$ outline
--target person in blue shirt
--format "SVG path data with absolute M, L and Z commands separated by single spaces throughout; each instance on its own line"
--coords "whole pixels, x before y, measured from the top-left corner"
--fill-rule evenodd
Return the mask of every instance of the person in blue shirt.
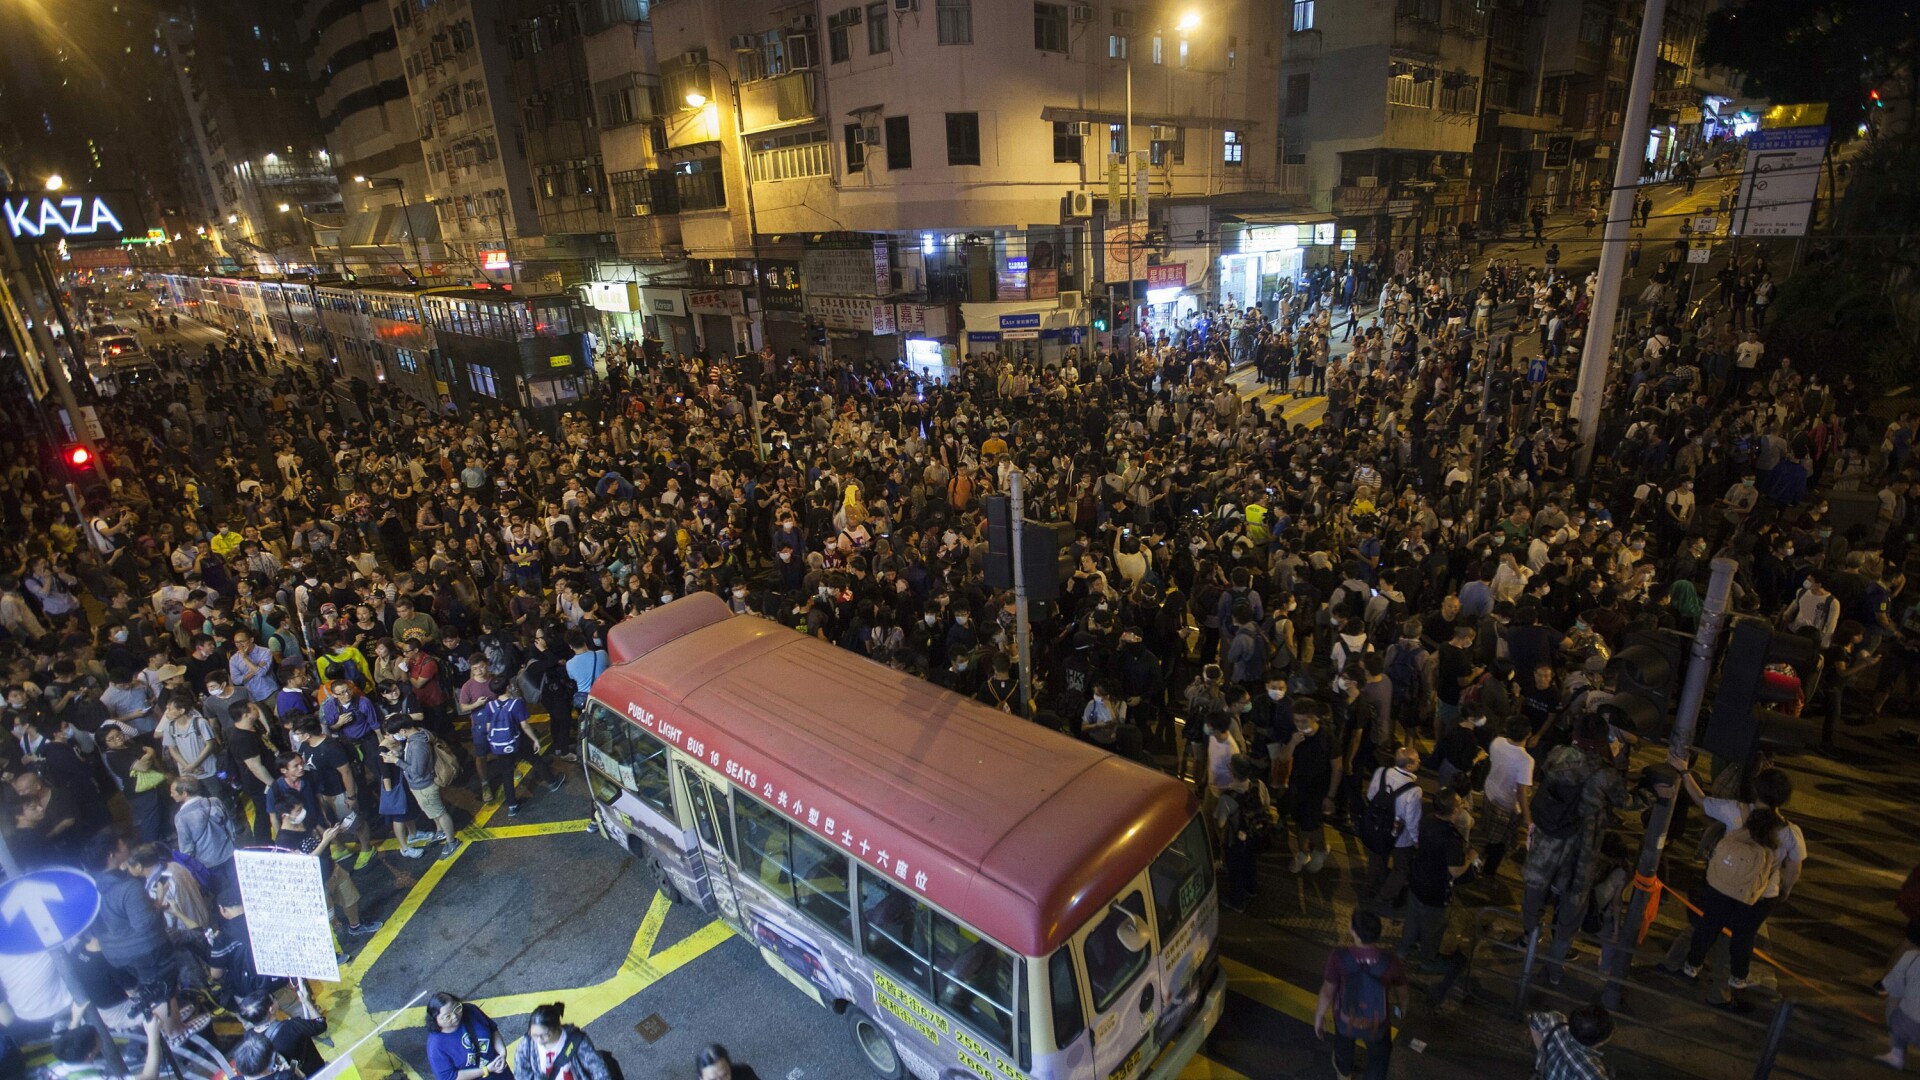
M 506 1040 L 502 1037 L 498 1024 L 476 1005 L 466 1003 L 453 994 L 443 991 L 432 994 L 426 1002 L 426 1042 L 429 1070 L 434 1080 L 513 1080 L 506 1052 Z
M 532 727 L 526 706 L 515 690 L 511 678 L 497 674 L 488 682 L 492 697 L 475 711 L 476 743 L 484 738 L 488 754 L 485 765 L 490 784 L 503 792 L 510 817 L 518 815 L 520 799 L 514 773 L 518 763 L 524 761 L 529 764 L 531 778 L 546 785 L 550 792 L 564 785 L 564 777 L 555 776 L 539 750 L 539 741 Z

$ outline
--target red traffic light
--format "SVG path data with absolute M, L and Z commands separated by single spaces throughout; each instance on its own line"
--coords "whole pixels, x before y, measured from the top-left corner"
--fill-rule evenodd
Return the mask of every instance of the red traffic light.
M 86 468 L 91 466 L 93 458 L 92 452 L 84 445 L 73 445 L 68 448 L 65 455 L 66 462 L 71 467 L 78 469 Z

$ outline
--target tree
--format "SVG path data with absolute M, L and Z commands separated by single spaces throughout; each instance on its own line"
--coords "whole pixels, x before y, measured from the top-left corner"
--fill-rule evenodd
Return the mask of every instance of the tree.
M 1870 88 L 1903 99 L 1910 109 L 1916 104 L 1911 80 L 1920 67 L 1920 6 L 1909 0 L 1737 0 L 1708 17 L 1698 57 L 1703 65 L 1730 68 L 1746 76 L 1746 93 L 1779 104 L 1826 103 L 1834 143 L 1852 139 L 1863 116 Z

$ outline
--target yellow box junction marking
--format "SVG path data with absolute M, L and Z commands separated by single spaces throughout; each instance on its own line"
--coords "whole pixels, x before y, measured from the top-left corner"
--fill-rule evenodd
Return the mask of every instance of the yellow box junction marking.
M 498 827 L 489 826 L 500 805 L 483 806 L 468 828 L 460 830 L 461 850 L 450 858 L 432 860 L 383 925 L 355 958 L 341 964 L 341 982 L 314 984 L 316 1001 L 329 1019 L 328 1038 L 339 1047 L 351 1047 L 399 1010 L 369 1012 L 359 991 L 361 978 L 374 967 L 471 843 L 584 831 L 589 819 Z M 718 918 L 657 954 L 653 951 L 672 902 L 663 893 L 657 891 L 620 967 L 606 980 L 588 987 L 551 989 L 480 999 L 474 1002 L 496 1019 L 527 1012 L 537 1005 L 561 997 L 567 1001 L 569 1022 L 584 1027 L 732 936 L 732 929 Z M 360 1080 L 360 1064 L 368 1065 L 368 1076 L 387 1076 L 398 1059 L 386 1051 L 383 1038 L 370 1041 L 340 1073 L 341 1080 Z M 399 1062 L 409 1080 L 421 1080 L 411 1063 Z M 381 850 L 398 850 L 397 841 L 379 844 Z M 529 770 L 523 764 L 516 781 Z

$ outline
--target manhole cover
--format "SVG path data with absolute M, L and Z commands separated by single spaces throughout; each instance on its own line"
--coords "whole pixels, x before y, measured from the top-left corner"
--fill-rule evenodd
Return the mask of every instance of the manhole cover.
M 648 1016 L 635 1025 L 635 1029 L 649 1045 L 655 1043 L 669 1032 L 671 1028 L 657 1012 Z

